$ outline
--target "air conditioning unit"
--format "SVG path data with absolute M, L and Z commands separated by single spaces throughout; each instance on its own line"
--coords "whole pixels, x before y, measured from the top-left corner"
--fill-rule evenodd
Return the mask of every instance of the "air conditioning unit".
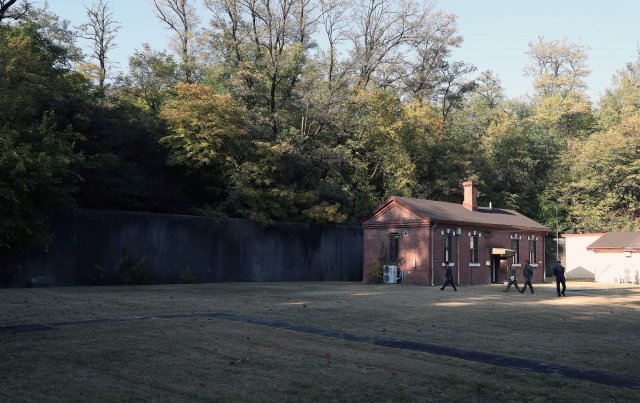
M 383 269 L 383 280 L 385 284 L 393 284 L 397 283 L 398 277 L 398 266 L 396 265 L 385 265 Z

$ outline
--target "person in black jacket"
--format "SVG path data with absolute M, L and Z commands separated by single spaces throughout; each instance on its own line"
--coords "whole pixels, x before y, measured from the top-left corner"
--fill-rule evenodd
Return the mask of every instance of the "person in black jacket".
M 452 268 L 447 260 L 445 263 L 446 270 L 445 277 L 445 282 L 441 288 L 440 288 L 442 292 L 446 286 L 450 284 L 453 287 L 454 291 L 457 291 L 456 287 L 453 281 L 453 277 Z
M 517 276 L 516 269 L 511 266 L 510 270 L 508 270 L 509 276 L 507 280 L 508 281 L 507 288 L 503 291 L 507 293 L 510 289 L 512 285 L 514 285 L 517 291 L 521 291 L 517 283 Z
M 555 267 L 553 269 L 553 273 L 556 278 L 557 291 L 558 297 L 562 296 L 566 297 L 565 293 L 566 287 L 565 272 L 565 268 L 561 265 L 561 261 L 558 260 Z M 562 292 L 560 286 L 562 283 Z
M 530 264 L 529 260 L 526 260 L 525 267 L 524 265 L 523 271 L 524 279 L 525 277 L 523 288 L 519 291 L 523 294 L 526 290 L 528 285 L 532 294 L 535 292 L 534 291 L 532 284 L 533 268 Z

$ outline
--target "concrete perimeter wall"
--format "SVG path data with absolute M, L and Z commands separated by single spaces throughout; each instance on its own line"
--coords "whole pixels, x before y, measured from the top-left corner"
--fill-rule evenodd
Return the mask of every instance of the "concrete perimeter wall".
M 265 228 L 246 220 L 234 219 L 216 220 L 205 217 L 81 209 L 76 209 L 71 217 L 54 229 L 55 238 L 46 251 L 35 249 L 18 256 L 0 258 L 5 286 L 28 286 L 31 279 L 42 276 L 52 286 L 69 286 L 90 284 L 89 277 L 95 274 L 97 266 L 113 271 L 126 251 L 134 262 L 145 257 L 154 283 L 166 283 L 177 282 L 180 275 L 189 272 L 196 282 L 317 281 L 362 281 L 362 229 L 357 226 L 335 225 L 307 225 L 299 223 L 281 223 Z

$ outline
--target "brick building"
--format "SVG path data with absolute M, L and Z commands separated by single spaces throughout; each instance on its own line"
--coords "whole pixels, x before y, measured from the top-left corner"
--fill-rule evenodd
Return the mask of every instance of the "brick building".
M 475 181 L 463 182 L 464 199 L 462 204 L 393 196 L 377 207 L 363 223 L 363 281 L 369 282 L 371 271 L 383 260 L 388 264 L 398 265 L 398 275 L 405 284 L 440 285 L 444 282 L 445 260 L 453 266 L 454 280 L 460 284 L 484 284 L 505 282 L 507 277 L 507 263 L 518 269 L 519 277 L 523 278 L 521 268 L 528 259 L 534 268 L 534 282 L 544 281 L 544 238 L 550 229 L 513 210 L 477 206 L 477 190 Z

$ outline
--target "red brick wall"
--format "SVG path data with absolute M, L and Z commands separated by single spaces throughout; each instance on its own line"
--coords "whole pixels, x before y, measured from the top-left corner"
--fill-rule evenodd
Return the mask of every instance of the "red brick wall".
M 396 232 L 400 234 L 399 245 L 399 257 L 401 261 L 400 269 L 404 271 L 404 281 L 408 284 L 427 284 L 428 278 L 428 271 L 430 267 L 429 254 L 429 231 L 427 226 L 419 226 L 407 227 L 399 224 L 381 228 L 365 228 L 363 231 L 363 241 L 364 245 L 363 252 L 363 280 L 366 284 L 369 280 L 371 271 L 378 263 L 381 248 L 383 244 L 388 254 L 390 243 L 389 233 Z
M 404 271 L 404 280 L 406 284 L 430 285 L 432 280 L 434 285 L 441 285 L 444 281 L 445 270 L 444 266 L 443 237 L 442 232 L 456 232 L 460 227 L 460 235 L 453 236 L 452 251 L 452 263 L 454 263 L 454 282 L 462 284 L 491 284 L 492 261 L 491 248 L 511 248 L 511 236 L 517 234 L 520 238 L 520 262 L 513 265 L 518 269 L 519 278 L 522 279 L 522 268 L 529 257 L 529 245 L 527 237 L 535 234 L 538 238 L 536 243 L 538 267 L 534 269 L 534 283 L 544 281 L 544 234 L 525 232 L 492 230 L 477 226 L 461 226 L 438 224 L 432 226 L 427 220 L 420 220 L 404 209 L 392 208 L 364 224 L 363 235 L 364 248 L 363 265 L 363 282 L 368 283 L 372 268 L 377 264 L 382 244 L 389 252 L 390 240 L 389 233 L 399 233 L 399 256 L 401 260 L 400 269 Z M 478 261 L 476 265 L 470 264 L 470 235 L 474 230 L 478 235 Z M 500 268 L 497 272 L 497 282 L 503 282 L 507 279 L 506 261 L 502 259 Z M 433 234 L 433 274 L 431 270 L 431 264 L 432 232 Z M 511 258 L 507 261 L 511 264 Z
M 452 253 L 454 266 L 454 280 L 462 284 L 484 284 L 491 283 L 491 277 L 493 261 L 491 254 L 491 248 L 511 249 L 511 236 L 516 235 L 522 238 L 520 242 L 519 263 L 511 263 L 511 257 L 507 260 L 501 260 L 500 268 L 497 272 L 497 282 L 503 282 L 507 280 L 506 262 L 512 264 L 518 271 L 519 278 L 522 279 L 522 269 L 529 256 L 529 247 L 528 236 L 532 235 L 537 236 L 536 246 L 537 268 L 535 266 L 533 282 L 542 282 L 544 278 L 544 235 L 540 233 L 509 231 L 497 231 L 479 227 L 463 227 L 448 226 L 444 227 L 436 227 L 434 238 L 434 284 L 443 284 L 445 270 L 444 266 L 443 237 L 442 232 L 448 229 L 452 232 L 457 228 L 461 228 L 461 234 L 453 237 Z M 479 238 L 478 265 L 470 264 L 470 241 L 469 232 L 477 231 Z

